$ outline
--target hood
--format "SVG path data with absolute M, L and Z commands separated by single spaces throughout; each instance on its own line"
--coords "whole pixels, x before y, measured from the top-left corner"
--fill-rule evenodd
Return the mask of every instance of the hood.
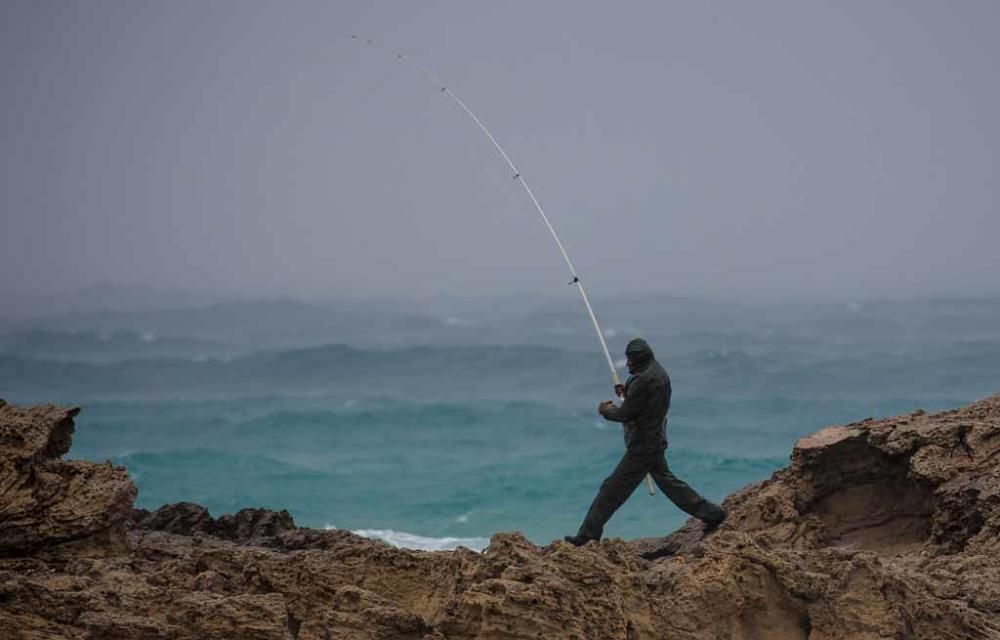
M 631 358 L 637 363 L 644 364 L 655 357 L 650 345 L 644 340 L 639 337 L 630 341 L 625 350 L 626 356 Z

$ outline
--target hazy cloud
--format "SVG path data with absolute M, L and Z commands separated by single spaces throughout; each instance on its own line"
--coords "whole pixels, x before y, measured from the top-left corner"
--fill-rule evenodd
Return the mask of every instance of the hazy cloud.
M 541 3 L 401 2 L 44 2 L 6 1 L 0 8 L 0 141 L 3 145 L 1 291 L 58 289 L 105 281 L 224 292 L 312 294 L 554 291 L 569 279 L 560 257 L 530 204 L 481 132 L 427 80 L 393 56 L 400 49 L 435 70 L 490 126 L 536 191 L 582 274 L 600 292 L 857 294 L 997 292 L 1000 230 L 996 191 L 1000 96 L 997 4 L 990 2 Z M 374 38 L 376 48 L 348 39 L 351 32 Z

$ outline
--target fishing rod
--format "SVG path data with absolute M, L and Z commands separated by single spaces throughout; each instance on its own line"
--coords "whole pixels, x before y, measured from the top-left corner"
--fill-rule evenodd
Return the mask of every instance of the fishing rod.
M 553 238 L 568 268 L 572 278 L 568 284 L 576 286 L 594 328 L 611 374 L 616 395 L 621 387 L 621 380 L 610 353 L 597 318 L 580 278 L 564 246 L 538 200 L 519 170 L 495 137 L 487 128 L 477 115 L 443 82 L 427 68 L 401 53 L 396 53 L 396 58 L 410 63 L 435 85 L 468 115 L 485 135 L 510 168 L 513 179 L 521 185 Z M 654 495 L 652 477 L 647 473 L 646 478 L 647 489 L 650 495 Z M 366 45 L 375 45 L 372 39 L 365 39 Z M 356 35 L 352 35 L 351 39 L 361 39 Z

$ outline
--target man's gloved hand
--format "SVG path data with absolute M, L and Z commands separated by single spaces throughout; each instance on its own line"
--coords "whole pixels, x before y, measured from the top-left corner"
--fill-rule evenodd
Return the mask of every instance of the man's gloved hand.
M 604 401 L 599 404 L 598 409 L 599 414 L 603 415 L 605 411 L 612 409 L 614 405 L 613 401 L 607 400 L 609 401 Z

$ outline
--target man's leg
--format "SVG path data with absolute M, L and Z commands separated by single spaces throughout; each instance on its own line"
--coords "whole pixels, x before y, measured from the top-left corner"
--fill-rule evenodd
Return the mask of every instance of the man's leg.
M 648 462 L 647 458 L 633 456 L 626 452 L 613 471 L 602 483 L 596 496 L 592 503 L 578 532 L 577 537 L 581 539 L 600 539 L 603 533 L 603 527 L 613 514 L 628 498 L 639 484 L 647 471 Z
M 721 507 L 705 499 L 684 482 L 672 474 L 667 465 L 664 453 L 658 454 L 651 466 L 650 473 L 660 490 L 677 506 L 690 515 L 709 523 L 717 523 L 725 519 L 726 513 Z

